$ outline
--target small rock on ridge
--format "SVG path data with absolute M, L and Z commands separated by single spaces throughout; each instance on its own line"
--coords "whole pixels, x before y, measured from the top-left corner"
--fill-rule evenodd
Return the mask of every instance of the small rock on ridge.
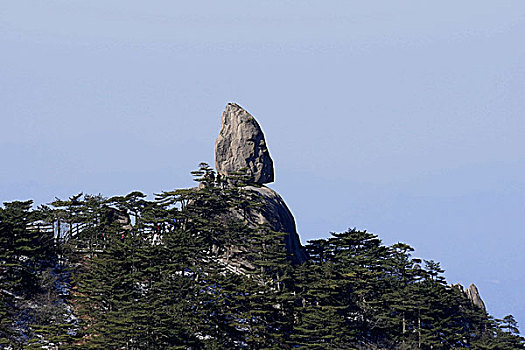
M 486 310 L 485 305 L 483 301 L 480 296 L 479 292 L 477 288 L 474 284 L 470 284 L 469 288 L 466 291 L 467 297 L 471 300 L 473 304 L 477 306 L 483 310 Z

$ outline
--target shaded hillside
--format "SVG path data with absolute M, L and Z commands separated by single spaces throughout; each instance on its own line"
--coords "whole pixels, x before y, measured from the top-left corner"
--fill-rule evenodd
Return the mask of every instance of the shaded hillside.
M 233 210 L 257 208 L 259 199 L 243 189 L 242 175 L 234 176 L 228 185 L 204 164 L 194 174 L 201 185 L 197 188 L 163 192 L 153 201 L 145 200 L 143 194 L 135 192 L 123 197 L 77 196 L 31 211 L 29 202 L 6 203 L 0 212 L 1 310 L 0 347 L 5 348 L 114 349 L 404 349 L 524 349 L 512 316 L 497 321 L 470 300 L 462 290 L 447 284 L 438 263 L 412 258 L 410 246 L 400 243 L 385 247 L 376 235 L 355 229 L 333 234 L 330 238 L 310 241 L 305 247 L 310 259 L 301 265 L 293 264 L 284 244 L 284 234 L 273 231 L 266 225 L 247 225 L 244 218 L 224 215 Z

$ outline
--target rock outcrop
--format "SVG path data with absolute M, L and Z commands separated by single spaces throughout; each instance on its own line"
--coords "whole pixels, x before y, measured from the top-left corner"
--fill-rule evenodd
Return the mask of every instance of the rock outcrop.
M 299 237 L 296 231 L 296 227 L 294 217 L 279 194 L 273 190 L 265 186 L 257 187 L 247 185 L 246 190 L 255 192 L 260 195 L 263 201 L 263 205 L 252 212 L 252 219 L 258 224 L 268 224 L 273 231 L 287 233 L 284 237 L 285 244 L 287 251 L 290 255 L 293 263 L 298 264 L 306 261 L 307 257 L 305 251 L 300 242 Z
M 472 302 L 475 305 L 483 310 L 486 310 L 485 305 L 483 301 L 480 296 L 479 292 L 477 288 L 474 284 L 470 284 L 469 288 L 465 291 L 465 292 L 467 296 Z
M 480 296 L 479 292 L 477 288 L 474 284 L 470 284 L 470 286 L 466 289 L 459 283 L 451 285 L 452 288 L 455 288 L 462 292 L 472 303 L 474 305 L 485 311 L 486 311 L 486 308 L 484 303 Z
M 268 151 L 262 130 L 256 120 L 250 114 L 237 104 L 229 103 L 222 115 L 222 123 L 221 130 L 215 145 L 215 157 L 217 172 L 223 176 L 227 176 L 246 168 L 250 178 L 249 184 L 244 188 L 248 191 L 255 192 L 261 200 L 260 206 L 251 210 L 250 219 L 252 225 L 261 224 L 268 224 L 271 230 L 278 232 L 286 233 L 284 239 L 286 248 L 293 263 L 299 264 L 307 260 L 306 253 L 300 242 L 296 229 L 294 217 L 279 194 L 262 184 L 272 182 L 274 178 L 273 162 Z
M 262 130 L 256 120 L 248 112 L 238 105 L 233 103 L 229 103 L 222 115 L 222 123 L 220 132 L 215 144 L 215 156 L 217 172 L 222 175 L 229 175 L 242 169 L 247 169 L 247 173 L 251 178 L 251 182 L 258 184 L 266 184 L 274 181 L 274 175 L 273 162 L 270 156 Z

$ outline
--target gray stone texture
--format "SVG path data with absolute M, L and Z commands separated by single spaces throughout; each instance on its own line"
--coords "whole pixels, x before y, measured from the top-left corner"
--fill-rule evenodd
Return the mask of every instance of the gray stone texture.
M 262 184 L 273 182 L 274 178 L 273 162 L 269 154 L 263 133 L 255 118 L 237 104 L 229 103 L 222 115 L 222 123 L 220 133 L 215 144 L 215 156 L 217 172 L 222 175 L 229 175 L 246 167 L 251 178 L 250 185 L 245 187 L 246 190 L 257 193 L 261 201 L 260 206 L 250 211 L 249 224 L 254 226 L 258 224 L 268 224 L 271 230 L 278 232 L 286 233 L 284 240 L 287 251 L 290 255 L 292 262 L 298 264 L 307 260 L 307 255 L 300 242 L 296 229 L 294 217 L 279 194 Z M 238 212 L 231 215 L 239 216 Z
M 479 292 L 477 288 L 474 284 L 471 284 L 467 290 L 466 291 L 467 297 L 471 300 L 473 304 L 477 306 L 483 310 L 486 310 L 485 305 L 483 301 L 480 296 Z
M 234 103 L 229 103 L 226 107 L 222 115 L 221 129 L 215 144 L 215 159 L 217 172 L 222 175 L 229 175 L 242 169 L 247 169 L 247 173 L 251 178 L 251 183 L 260 184 L 266 184 L 274 181 L 274 175 L 273 162 L 270 156 L 262 130 L 256 120 L 248 112 L 238 105 Z
M 293 263 L 299 264 L 307 260 L 307 256 L 305 251 L 300 242 L 299 236 L 296 231 L 296 227 L 294 218 L 281 196 L 273 190 L 265 186 L 258 187 L 252 186 L 248 186 L 244 188 L 249 191 L 256 192 L 262 200 L 261 206 L 250 212 L 250 222 L 258 224 L 268 224 L 272 231 L 287 233 L 284 237 L 285 244 L 287 251 L 290 255 Z

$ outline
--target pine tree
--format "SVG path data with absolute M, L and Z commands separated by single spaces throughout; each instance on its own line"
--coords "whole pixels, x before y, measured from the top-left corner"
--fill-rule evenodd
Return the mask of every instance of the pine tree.
M 381 240 L 375 235 L 365 231 L 359 231 L 354 228 L 342 233 L 333 233 L 329 241 L 333 255 L 333 260 L 342 276 L 345 283 L 345 293 L 348 299 L 344 302 L 347 306 L 344 312 L 345 318 L 354 320 L 352 326 L 362 337 L 372 337 L 377 327 L 382 326 L 376 318 L 376 314 L 381 304 L 379 300 L 384 281 L 384 263 L 388 252 L 387 248 L 381 245 Z
M 417 307 L 415 298 L 416 290 L 414 285 L 422 279 L 421 260 L 412 258 L 411 253 L 415 250 L 408 245 L 403 243 L 397 243 L 389 247 L 389 255 L 384 264 L 386 269 L 385 282 L 385 286 L 381 298 L 386 309 L 379 316 L 383 322 L 383 333 L 389 341 L 390 346 L 411 347 L 417 348 L 417 337 L 414 331 L 418 328 L 417 319 Z
M 138 348 L 145 349 L 184 348 L 199 344 L 196 328 L 197 318 L 195 307 L 198 303 L 198 287 L 195 281 L 195 261 L 193 260 L 201 249 L 190 234 L 172 221 L 181 218 L 181 214 L 176 210 L 170 210 L 162 206 L 149 204 L 142 214 L 141 221 L 144 225 L 142 233 L 141 246 L 138 255 L 136 279 L 140 286 L 140 291 L 135 304 L 137 311 L 134 322 L 137 333 Z
M 445 349 L 466 347 L 467 331 L 465 327 L 463 316 L 460 306 L 461 304 L 455 289 L 446 285 L 446 281 L 441 275 L 444 271 L 440 268 L 440 264 L 431 260 L 425 262 L 425 269 L 422 271 L 424 278 L 417 283 L 411 285 L 413 298 L 413 310 L 412 321 L 414 325 L 414 331 L 417 336 L 414 340 L 419 348 Z
M 354 348 L 350 345 L 354 342 L 355 333 L 348 327 L 342 314 L 343 310 L 347 308 L 345 301 L 346 284 L 333 261 L 333 256 L 327 240 L 312 240 L 306 247 L 311 261 L 295 268 L 295 284 L 297 292 L 297 302 L 295 310 L 295 322 L 292 336 L 295 346 L 306 349 L 347 349 Z
M 250 348 L 259 349 L 271 349 L 286 348 L 290 335 L 293 319 L 293 300 L 291 290 L 291 265 L 287 258 L 284 244 L 283 233 L 271 231 L 265 224 L 258 227 L 248 228 L 246 239 L 239 245 L 247 251 L 244 257 L 251 268 L 243 268 L 238 284 L 228 291 L 232 298 L 233 309 L 231 315 L 232 325 L 243 333 L 241 340 Z
M 25 307 L 23 300 L 29 298 L 38 291 L 38 271 L 43 258 L 39 253 L 39 233 L 29 228 L 35 217 L 31 211 L 32 201 L 16 201 L 4 204 L 4 208 L 0 210 L 0 313 L 3 317 L 0 323 L 0 342 L 12 345 L 21 344 L 22 335 L 30 336 L 29 320 L 21 323 Z M 22 325 L 14 327 L 18 322 Z

